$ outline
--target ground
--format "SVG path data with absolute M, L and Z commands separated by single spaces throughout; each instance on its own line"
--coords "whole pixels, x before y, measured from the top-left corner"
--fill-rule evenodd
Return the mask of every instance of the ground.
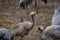
M 21 12 L 18 8 L 18 0 L 16 2 L 16 0 L 13 2 L 14 1 L 11 2 L 10 0 L 10 5 L 7 4 L 7 1 L 5 4 L 0 2 L 0 6 L 1 4 L 0 9 L 0 27 L 4 27 L 8 29 L 11 34 L 12 29 L 15 25 L 16 24 L 20 22 L 20 18 L 23 17 L 25 22 L 26 21 L 28 21 L 26 20 L 31 21 L 31 17 L 30 19 L 26 17 L 28 16 L 25 14 L 27 13 L 22 13 L 23 16 L 21 16 L 21 13 L 19 12 Z M 48 0 L 48 2 L 49 3 L 45 4 L 41 1 L 39 4 L 38 15 L 39 13 L 39 19 L 37 16 L 35 19 L 35 23 L 34 28 L 28 33 L 30 34 L 26 36 L 22 39 L 25 40 L 39 40 L 40 39 L 38 35 L 38 32 L 36 32 L 38 28 L 39 25 L 41 25 L 45 28 L 50 25 L 51 25 L 52 14 L 53 15 L 54 14 L 53 5 L 53 1 L 52 0 Z M 13 40 L 19 40 L 19 37 L 17 37 Z M 32 7 L 31 9 L 33 10 Z M 3 0 L 2 2 L 4 2 Z M 23 11 L 25 12 L 25 10 Z M 14 5 L 13 6 L 13 4 L 14 4 Z M 5 7 L 5 5 L 6 5 L 6 6 Z

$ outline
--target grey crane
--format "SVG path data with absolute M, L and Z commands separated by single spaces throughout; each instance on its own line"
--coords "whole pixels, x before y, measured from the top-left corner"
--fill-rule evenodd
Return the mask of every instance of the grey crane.
M 11 39 L 9 31 L 5 28 L 0 28 L 0 40 L 11 40 Z
M 40 32 L 40 36 L 41 40 L 48 40 L 46 39 L 50 37 L 54 40 L 60 40 L 60 25 L 52 25 L 50 26 L 49 26 L 44 30 L 43 26 L 39 26 L 38 31 Z
M 13 40 L 14 36 L 21 36 L 21 39 L 20 40 L 22 40 L 22 38 L 26 35 L 28 35 L 29 31 L 33 28 L 34 24 L 34 17 L 36 14 L 37 13 L 33 11 L 32 13 L 31 11 L 31 14 L 32 22 L 26 21 L 22 21 L 24 22 L 19 23 L 16 25 L 15 26 L 12 31 L 12 38 Z
M 26 9 L 24 8 L 29 6 L 27 5 L 29 5 L 34 1 L 32 0 L 20 0 L 19 5 L 21 8 Z M 47 2 L 47 0 L 41 0 L 46 4 Z
M 21 16 L 22 14 L 22 9 L 28 8 L 27 9 L 26 11 L 25 11 L 27 15 L 29 14 L 30 10 L 29 11 L 30 5 L 33 1 L 34 1 L 35 6 L 34 4 L 35 8 L 35 10 L 38 15 L 38 4 L 37 6 L 38 2 L 37 3 L 38 0 L 21 0 L 19 1 L 19 5 Z M 47 0 L 41 0 L 46 4 L 47 4 Z M 21 18 L 23 18 L 22 16 Z
M 52 19 L 52 25 L 60 25 L 60 7 L 55 1 L 54 4 L 54 13 Z

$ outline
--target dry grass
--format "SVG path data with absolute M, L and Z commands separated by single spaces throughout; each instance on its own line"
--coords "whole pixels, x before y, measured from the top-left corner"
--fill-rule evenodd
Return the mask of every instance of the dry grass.
M 29 35 L 26 36 L 23 38 L 23 40 L 39 40 L 40 39 L 39 36 L 37 36 L 39 34 L 36 32 L 38 28 L 38 25 L 43 25 L 45 29 L 48 26 L 51 25 L 51 19 L 54 12 L 53 12 L 53 3 L 52 2 L 45 5 L 44 3 L 40 2 L 39 6 L 40 5 L 38 10 L 39 13 L 38 13 L 40 17 L 40 18 L 35 18 L 35 25 L 34 28 L 30 31 Z M 20 15 L 19 15 L 19 10 L 16 10 L 17 9 L 16 6 L 12 7 L 10 6 L 9 9 L 2 9 L 1 7 L 0 9 L 2 9 L 2 10 L 0 10 L 0 26 L 3 27 L 7 28 L 11 32 L 11 29 L 16 24 L 20 22 Z M 24 17 L 24 20 L 28 20 L 26 14 L 24 12 L 23 17 Z M 19 40 L 19 37 L 16 37 L 15 40 Z M 29 21 L 31 21 L 30 19 Z M 16 9 L 13 8 L 16 8 Z M 30 18 L 31 19 L 31 18 Z

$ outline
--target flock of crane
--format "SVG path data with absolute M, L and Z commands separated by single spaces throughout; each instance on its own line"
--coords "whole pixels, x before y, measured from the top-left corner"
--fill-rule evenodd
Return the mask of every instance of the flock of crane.
M 12 35 L 10 35 L 9 31 L 5 28 L 0 28 L 0 40 L 13 40 L 14 38 L 14 36 L 20 36 L 22 38 L 19 40 L 22 40 L 25 35 L 28 35 L 29 31 L 34 27 L 34 22 L 35 24 L 34 17 L 38 14 L 34 11 L 33 10 L 30 14 L 30 16 L 32 20 L 32 22 L 27 21 L 23 21 L 15 25 L 15 26 L 12 31 Z M 40 34 L 41 35 L 39 35 L 41 40 L 47 40 L 48 37 L 50 37 L 54 40 L 59 40 L 60 38 L 60 5 L 59 7 L 55 1 L 54 4 L 54 14 L 52 18 L 52 24 L 45 29 L 44 30 L 43 26 L 40 25 L 38 28 L 38 30 Z M 19 5 L 20 7 L 24 9 L 25 7 L 29 7 L 27 6 L 31 4 L 33 0 L 20 0 Z M 47 3 L 47 0 L 41 0 L 45 3 Z M 22 18 L 22 20 L 23 20 L 23 19 Z
M 60 40 L 60 7 L 55 1 L 54 3 L 54 14 L 52 18 L 52 24 L 49 26 L 44 30 L 43 26 L 40 25 L 38 29 L 39 33 L 40 31 L 40 36 L 41 40 L 48 40 L 46 39 L 50 37 L 54 40 Z

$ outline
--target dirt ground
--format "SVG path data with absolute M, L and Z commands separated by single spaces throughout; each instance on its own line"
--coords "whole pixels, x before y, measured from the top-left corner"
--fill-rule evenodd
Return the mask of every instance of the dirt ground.
M 4 27 L 7 28 L 11 34 L 12 29 L 16 24 L 20 22 L 20 19 L 22 17 L 24 18 L 24 21 L 31 21 L 31 18 L 27 18 L 27 16 L 25 12 L 25 10 L 23 10 L 24 12 L 22 12 L 18 9 L 18 3 L 17 3 L 18 1 L 15 0 L 14 2 L 12 1 L 12 3 L 10 2 L 10 5 L 8 6 L 7 1 L 5 5 L 3 5 L 0 3 L 1 6 L 0 6 L 0 27 Z M 41 0 L 39 4 L 38 14 L 39 14 L 39 18 L 35 17 L 35 24 L 32 30 L 29 32 L 29 35 L 26 36 L 23 38 L 23 40 L 40 40 L 40 39 L 38 35 L 40 33 L 36 32 L 38 28 L 39 25 L 41 25 L 45 28 L 48 26 L 51 25 L 52 14 L 53 15 L 54 11 L 53 11 L 53 1 L 52 0 L 48 0 L 48 3 L 47 4 L 44 4 Z M 19 40 L 19 37 L 17 37 L 14 40 Z M 13 5 L 14 3 L 15 5 Z M 20 15 L 23 15 L 23 16 Z M 15 3 L 16 2 L 16 4 Z M 5 6 L 5 5 L 7 5 Z M 4 4 L 4 3 L 3 3 Z M 32 9 L 32 8 L 31 8 Z

